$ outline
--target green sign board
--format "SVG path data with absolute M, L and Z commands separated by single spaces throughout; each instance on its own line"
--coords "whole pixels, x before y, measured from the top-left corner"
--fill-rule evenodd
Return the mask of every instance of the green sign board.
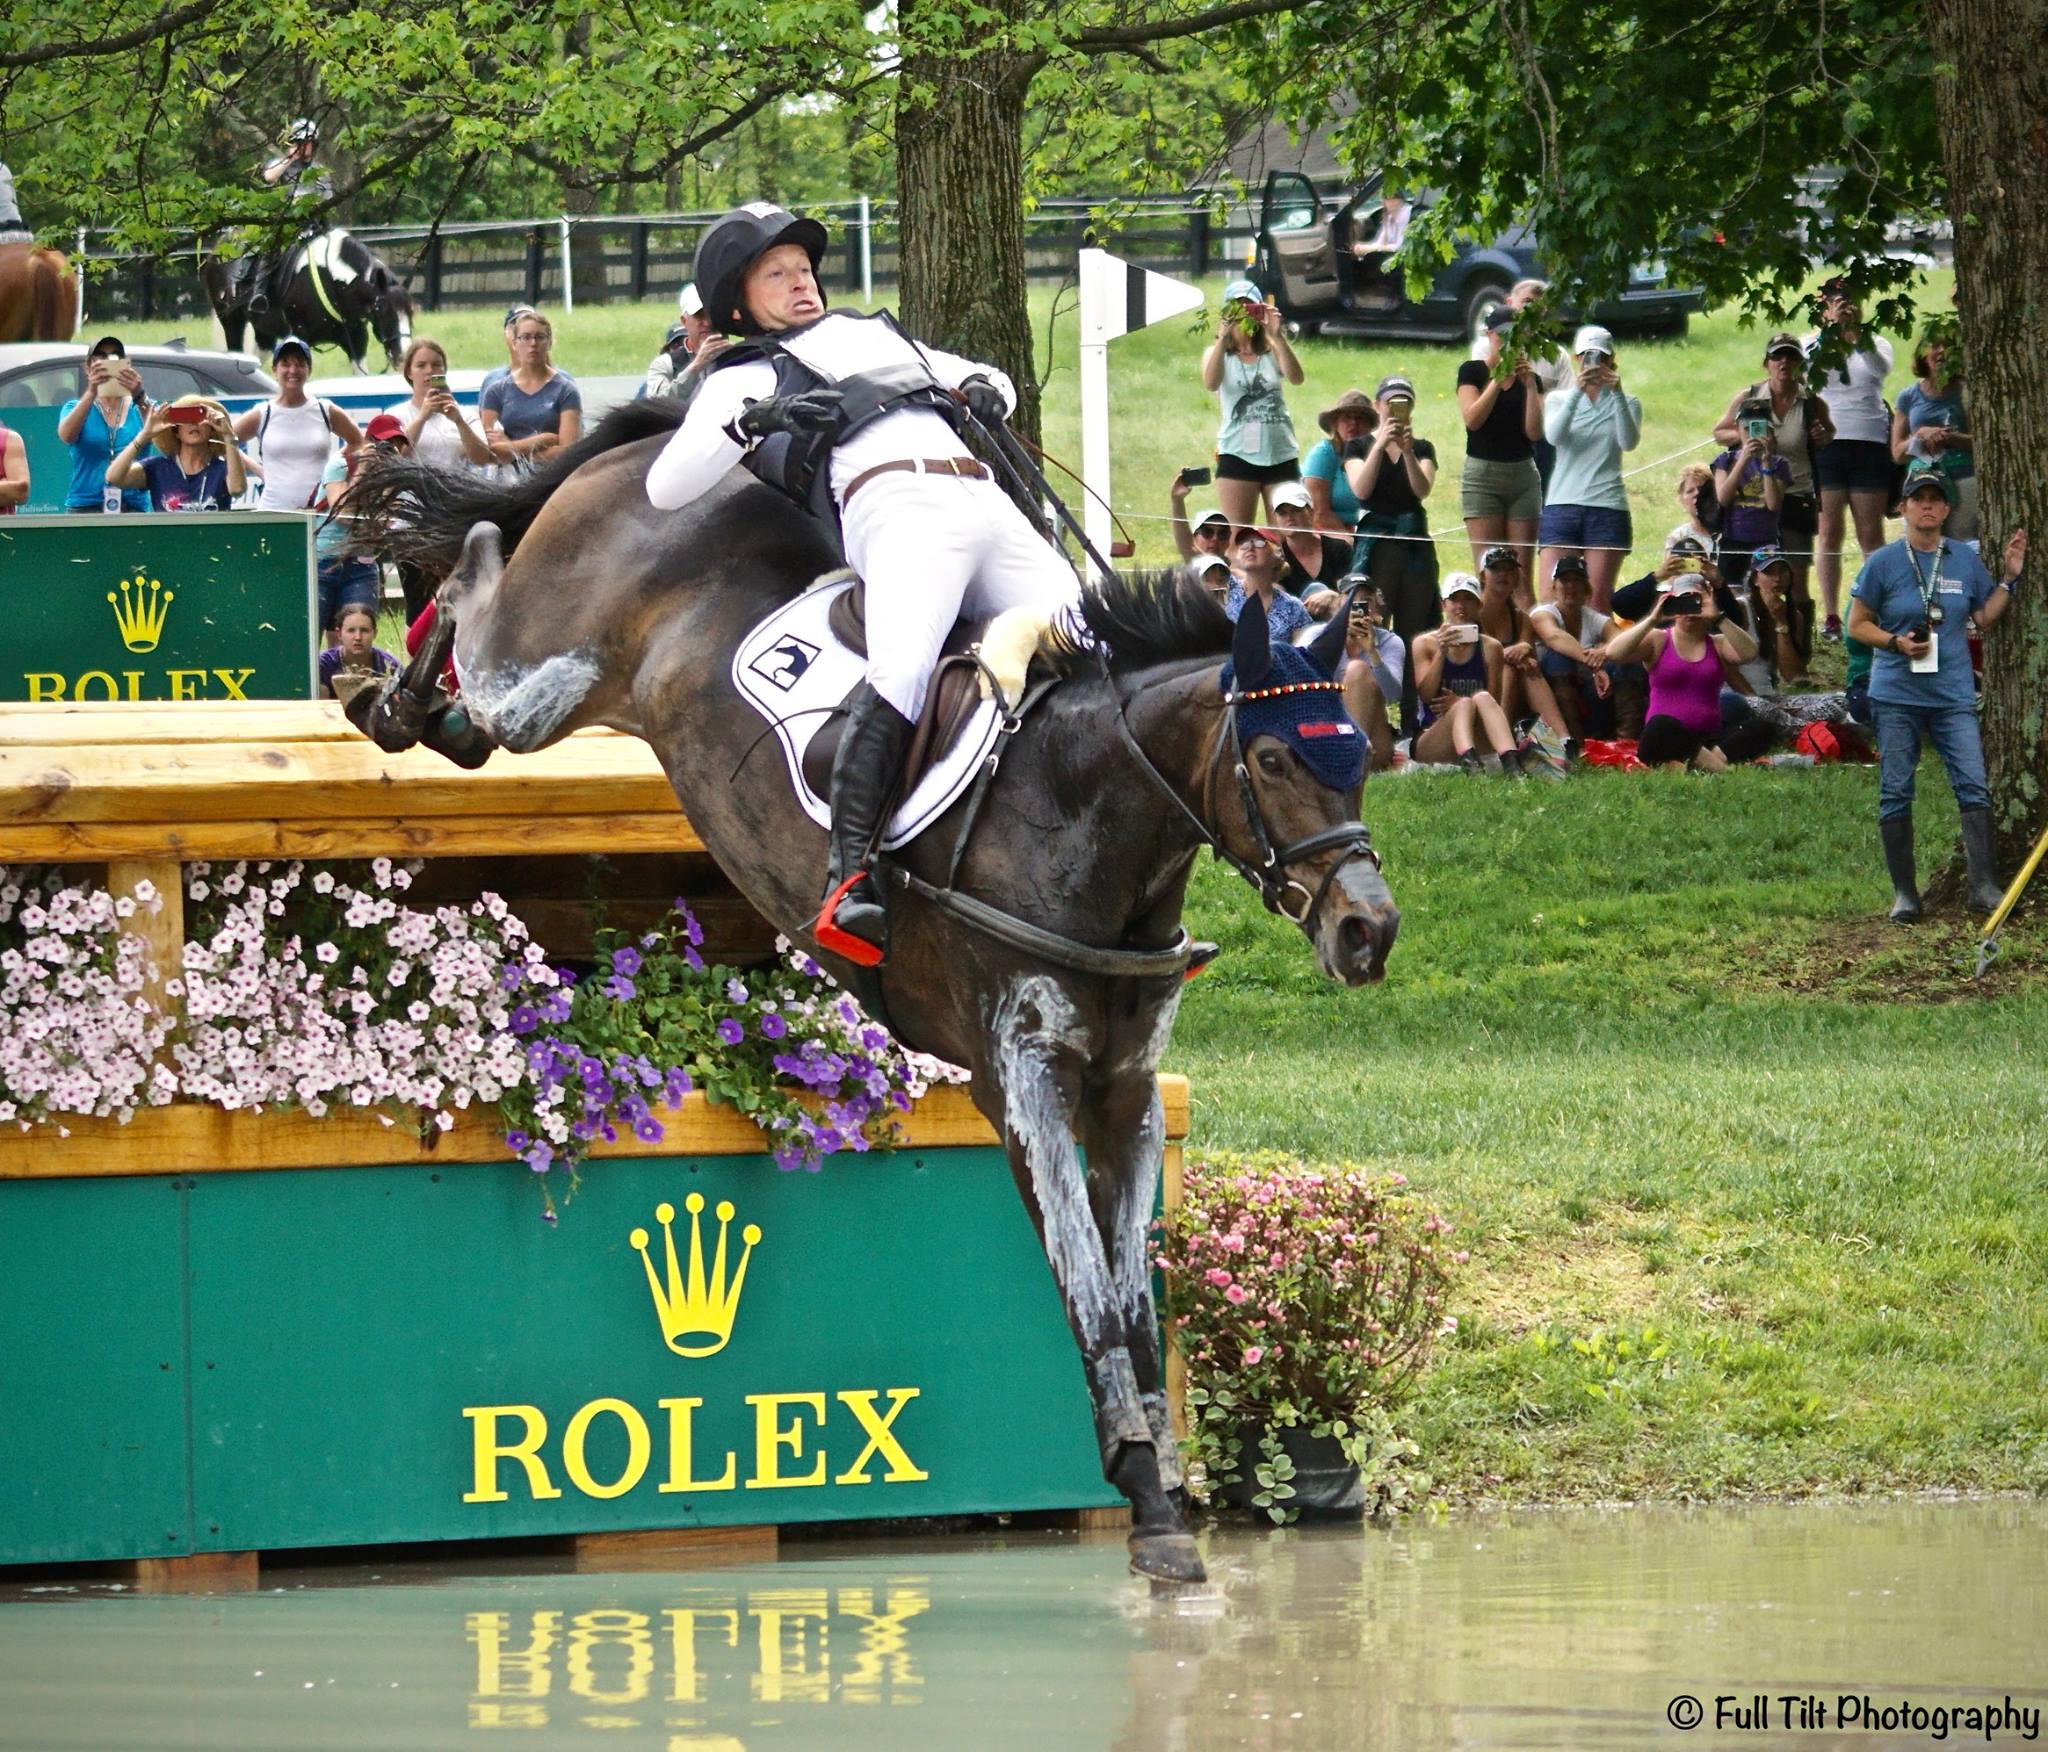
M 1094 1506 L 1119 1501 L 1101 1478 L 1083 1373 L 1043 1255 L 997 1148 L 881 1154 L 811 1175 L 778 1173 L 765 1156 L 601 1161 L 552 1229 L 515 1167 L 389 1168 L 0 1183 L 0 1320 L 16 1335 L 0 1371 L 0 1563 L 270 1548 Z
M 316 610 L 312 518 L 287 513 L 146 514 L 19 516 L 0 520 L 0 608 L 6 631 L 0 642 L 0 701 L 92 702 L 309 698 L 313 696 Z

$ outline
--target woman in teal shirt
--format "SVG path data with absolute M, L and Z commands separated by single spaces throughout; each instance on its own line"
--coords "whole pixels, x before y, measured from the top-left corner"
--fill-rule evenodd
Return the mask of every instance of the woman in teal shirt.
M 72 474 L 65 501 L 67 512 L 100 512 L 106 508 L 108 467 L 113 458 L 141 433 L 147 397 L 118 337 L 108 335 L 95 343 L 85 362 L 85 394 L 63 405 L 55 433 L 71 452 Z M 120 494 L 121 511 L 148 511 L 148 492 L 133 489 Z
M 1318 415 L 1318 424 L 1327 436 L 1303 457 L 1300 471 L 1313 508 L 1315 528 L 1333 533 L 1353 533 L 1363 510 L 1349 483 L 1341 455 L 1346 445 L 1370 433 L 1377 421 L 1377 410 L 1372 398 L 1360 389 L 1349 389 Z
M 1270 487 L 1300 478 L 1299 447 L 1283 397 L 1286 384 L 1300 385 L 1305 375 L 1283 332 L 1279 307 L 1264 302 L 1257 284 L 1243 278 L 1226 285 L 1217 335 L 1202 357 L 1203 388 L 1219 397 L 1220 415 L 1214 483 L 1222 510 L 1235 528 L 1255 523 L 1261 494 L 1267 494 L 1267 516 L 1271 517 Z

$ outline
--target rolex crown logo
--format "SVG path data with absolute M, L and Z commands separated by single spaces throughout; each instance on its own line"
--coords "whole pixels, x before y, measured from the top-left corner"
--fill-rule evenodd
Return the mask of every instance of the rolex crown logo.
M 683 1357 L 705 1357 L 722 1350 L 730 1338 L 751 1252 L 762 1236 L 758 1225 L 748 1224 L 742 1231 L 743 1250 L 728 1282 L 728 1231 L 736 1208 L 728 1201 L 720 1201 L 715 1212 L 719 1226 L 713 1262 L 707 1276 L 700 1219 L 706 1200 L 694 1191 L 683 1201 L 690 1217 L 687 1277 L 680 1268 L 673 1230 L 674 1206 L 662 1202 L 654 1213 L 663 1230 L 665 1276 L 659 1273 L 649 1254 L 649 1231 L 635 1227 L 629 1241 L 640 1254 L 667 1346 Z
M 175 593 L 164 589 L 161 582 L 138 573 L 133 580 L 121 579 L 117 592 L 107 592 L 107 600 L 113 607 L 118 631 L 127 650 L 135 654 L 154 651 L 159 642 L 169 606 L 175 599 Z

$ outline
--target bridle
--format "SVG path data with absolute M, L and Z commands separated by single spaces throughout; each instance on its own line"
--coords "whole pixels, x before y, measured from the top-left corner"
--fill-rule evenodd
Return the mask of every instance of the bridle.
M 1317 917 L 1339 871 L 1354 857 L 1368 858 L 1377 872 L 1382 862 L 1371 845 L 1369 829 L 1360 821 L 1336 824 L 1276 848 L 1246 762 L 1238 720 L 1239 704 L 1317 691 L 1342 692 L 1337 681 L 1310 681 L 1231 691 L 1223 696 L 1223 709 L 1198 788 L 1203 808 L 1213 820 L 1216 816 L 1216 794 L 1227 758 L 1257 854 L 1257 862 L 1238 856 L 1184 799 L 1144 750 L 1127 723 L 1128 698 L 1119 699 L 1115 721 L 1120 735 L 1141 769 L 1174 804 L 1215 858 L 1228 864 L 1258 892 L 1266 908 L 1314 936 Z M 1293 867 L 1331 849 L 1338 852 L 1313 889 L 1290 873 Z M 1289 905 L 1290 894 L 1302 897 L 1299 911 Z

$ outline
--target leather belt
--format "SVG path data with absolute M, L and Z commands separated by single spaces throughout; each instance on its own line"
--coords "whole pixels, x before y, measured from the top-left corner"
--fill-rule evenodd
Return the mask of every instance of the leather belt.
M 849 504 L 856 493 L 867 483 L 881 475 L 898 472 L 947 476 L 962 479 L 985 479 L 990 477 L 990 470 L 979 461 L 969 458 L 943 458 L 939 459 L 905 459 L 889 461 L 867 469 L 850 482 L 841 497 L 842 508 Z

